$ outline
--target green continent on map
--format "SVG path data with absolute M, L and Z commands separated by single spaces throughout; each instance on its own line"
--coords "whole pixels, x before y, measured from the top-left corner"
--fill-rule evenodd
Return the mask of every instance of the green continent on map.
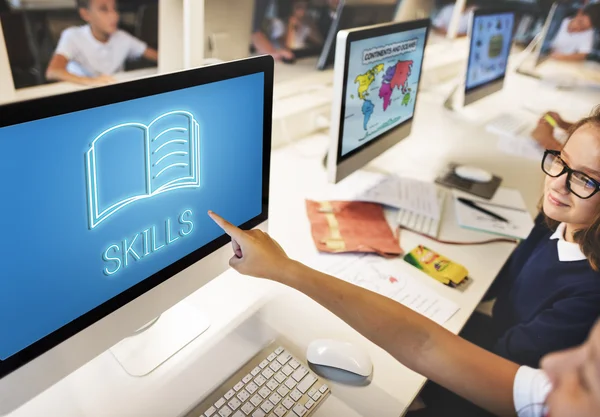
M 384 64 L 378 64 L 364 74 L 358 75 L 353 83 L 359 83 L 358 90 L 358 95 L 360 99 L 364 100 L 368 94 L 368 89 L 375 79 L 375 77 L 378 73 L 382 72 L 384 68 Z
M 403 98 L 401 105 L 406 106 L 410 103 L 411 95 L 410 93 L 406 93 Z

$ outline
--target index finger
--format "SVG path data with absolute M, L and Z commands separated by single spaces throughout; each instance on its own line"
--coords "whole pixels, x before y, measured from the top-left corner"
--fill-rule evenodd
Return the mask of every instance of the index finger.
M 244 239 L 245 236 L 243 231 L 220 216 L 212 211 L 208 211 L 209 217 L 231 237 L 239 241 Z

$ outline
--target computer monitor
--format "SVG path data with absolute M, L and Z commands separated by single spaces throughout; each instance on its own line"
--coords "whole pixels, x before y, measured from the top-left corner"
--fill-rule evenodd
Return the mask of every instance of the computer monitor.
M 332 65 L 333 65 L 335 56 L 337 35 L 339 31 L 353 28 L 384 23 L 393 21 L 396 13 L 398 0 L 342 0 L 339 4 L 335 16 L 328 33 L 322 50 L 317 63 L 317 68 L 323 70 Z
M 252 16 L 254 9 L 255 0 L 204 0 L 204 44 L 205 58 L 212 58 L 227 61 L 249 57 L 250 52 L 252 25 Z
M 436 0 L 401 0 L 398 2 L 394 21 L 403 22 L 427 18 L 430 18 L 436 7 Z
M 470 104 L 498 91 L 503 88 L 512 42 L 515 16 L 512 11 L 493 9 L 476 9 L 471 16 L 471 22 L 469 30 L 470 42 L 470 49 L 466 73 L 464 97 L 464 105 Z
M 552 51 L 552 45 L 561 23 L 562 13 L 557 13 L 558 8 L 560 7 L 558 3 L 554 3 L 551 8 L 540 33 L 533 40 L 528 47 L 529 52 L 516 71 L 521 74 L 535 77 L 539 77 L 534 71 L 549 58 Z
M 338 32 L 334 76 L 334 99 L 332 105 L 331 128 L 331 142 L 327 160 L 328 177 L 331 182 L 338 182 L 408 136 L 411 130 L 418 94 L 424 55 L 430 24 L 430 19 L 409 22 L 378 25 Z
M 0 206 L 0 225 L 3 233 L 0 295 L 0 414 L 9 412 L 109 348 L 167 310 L 227 269 L 231 251 L 227 244 L 230 240 L 206 214 L 211 209 L 245 229 L 267 226 L 272 112 L 273 60 L 269 56 L 248 59 L 62 95 L 0 106 L 1 185 L 5 198 Z

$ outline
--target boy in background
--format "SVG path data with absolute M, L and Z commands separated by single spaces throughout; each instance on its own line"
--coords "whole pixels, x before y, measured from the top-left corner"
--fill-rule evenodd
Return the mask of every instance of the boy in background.
M 46 72 L 47 79 L 52 80 L 67 81 L 87 85 L 102 85 L 114 82 L 112 75 L 123 70 L 125 61 L 129 59 L 138 59 L 142 57 L 156 62 L 158 57 L 157 51 L 149 47 L 143 42 L 124 31 L 118 29 L 119 15 L 117 9 L 116 0 L 77 0 L 80 16 L 88 24 L 83 26 L 68 28 L 62 34 L 55 52 Z
M 591 4 L 581 10 L 572 18 L 565 18 L 562 22 L 560 28 L 556 37 L 552 43 L 552 51 L 551 58 L 563 61 L 583 61 L 593 51 L 594 37 L 595 33 L 594 28 L 600 28 L 600 4 Z

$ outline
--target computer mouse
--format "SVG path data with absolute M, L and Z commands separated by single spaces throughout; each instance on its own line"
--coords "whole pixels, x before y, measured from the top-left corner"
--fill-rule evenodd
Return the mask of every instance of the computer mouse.
M 476 182 L 482 183 L 489 182 L 493 179 L 493 175 L 487 171 L 473 166 L 460 165 L 454 169 L 454 173 L 459 177 L 466 180 Z
M 367 378 L 370 376 L 373 370 L 373 365 L 368 355 L 361 349 L 355 345 L 347 342 L 330 339 L 319 339 L 310 343 L 307 350 L 307 361 L 312 364 L 322 366 L 338 369 Z

